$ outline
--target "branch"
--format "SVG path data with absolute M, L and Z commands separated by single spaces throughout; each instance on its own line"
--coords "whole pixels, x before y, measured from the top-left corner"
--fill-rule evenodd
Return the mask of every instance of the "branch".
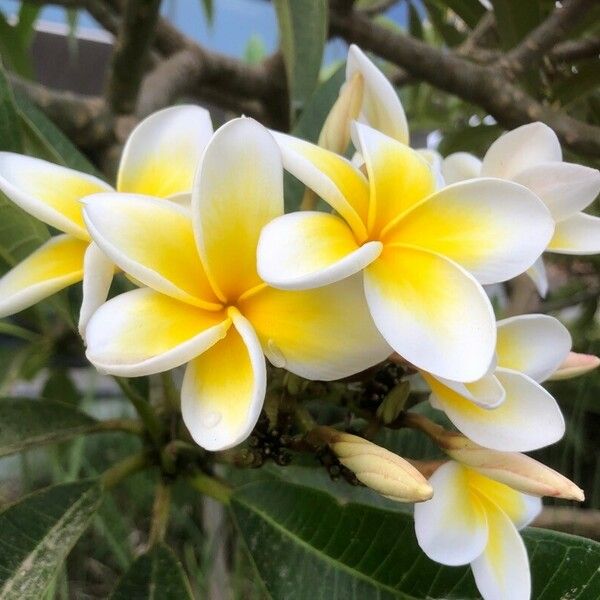
M 381 0 L 374 4 L 358 10 L 363 14 L 369 16 L 376 16 L 386 11 L 390 8 L 399 3 L 400 0 Z
M 158 17 L 160 6 L 160 0 L 128 0 L 126 4 L 118 34 L 115 43 L 107 89 L 107 99 L 113 111 L 119 114 L 130 114 L 134 112 L 141 82 L 147 66 L 150 47 L 154 38 L 154 32 Z
M 409 36 L 396 33 L 355 12 L 339 13 L 334 4 L 330 13 L 330 25 L 334 34 L 338 35 L 347 41 L 357 43 L 362 47 L 403 68 L 412 75 L 485 109 L 501 124 L 507 128 L 512 128 L 538 119 L 548 124 L 571 150 L 600 157 L 600 128 L 579 121 L 550 107 L 542 105 L 512 83 L 495 68 L 474 64 L 447 50 L 439 50 Z
M 550 53 L 550 59 L 555 62 L 565 62 L 588 58 L 598 57 L 600 53 L 600 37 L 587 37 L 579 40 L 569 40 L 556 45 Z
M 94 150 L 111 144 L 114 140 L 115 119 L 102 98 L 85 96 L 70 92 L 51 89 L 41 84 L 29 81 L 13 74 L 9 74 L 11 85 L 26 96 L 52 120 L 76 145 L 85 150 Z
M 554 10 L 549 17 L 533 30 L 514 48 L 501 59 L 500 64 L 513 73 L 518 75 L 540 62 L 548 51 L 564 38 L 567 33 L 585 17 L 593 6 L 595 0 L 565 0 L 562 5 Z
M 545 507 L 542 512 L 535 520 L 532 524 L 535 527 L 541 527 L 582 536 L 590 539 L 600 540 L 600 510 L 562 507 Z

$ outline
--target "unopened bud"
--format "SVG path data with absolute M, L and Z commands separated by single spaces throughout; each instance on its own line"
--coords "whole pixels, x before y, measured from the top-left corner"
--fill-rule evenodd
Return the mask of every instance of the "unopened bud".
M 547 379 L 552 380 L 558 380 L 569 379 L 586 373 L 597 368 L 600 364 L 600 358 L 596 356 L 580 353 L 570 352 L 565 360 L 553 374 Z
M 343 86 L 337 99 L 329 113 L 325 121 L 318 140 L 318 145 L 326 149 L 344 155 L 350 140 L 350 123 L 358 118 L 363 101 L 364 87 L 364 79 L 360 73 L 355 73 L 350 80 Z
M 527 494 L 538 496 L 549 496 L 569 500 L 584 501 L 584 492 L 577 485 L 559 473 L 528 456 L 520 453 L 498 451 L 487 449 L 476 444 L 467 438 L 459 434 L 447 432 L 447 435 L 438 438 L 438 443 L 450 457 L 476 470 L 485 476 L 507 485 L 514 489 Z
M 360 482 L 382 495 L 398 502 L 419 502 L 432 498 L 433 490 L 421 473 L 406 460 L 387 450 L 363 438 L 349 434 L 327 427 L 318 427 L 309 434 L 313 439 L 317 439 L 327 444 L 343 465 L 354 473 Z
M 377 416 L 386 426 L 398 418 L 405 405 L 410 393 L 410 383 L 407 381 L 402 381 L 395 386 L 387 395 L 377 409 Z

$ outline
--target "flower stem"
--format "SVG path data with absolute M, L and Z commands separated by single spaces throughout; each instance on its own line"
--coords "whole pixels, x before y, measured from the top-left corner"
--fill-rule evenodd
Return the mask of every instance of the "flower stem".
M 151 464 L 147 453 L 143 451 L 132 455 L 119 462 L 105 471 L 100 478 L 101 482 L 105 489 L 110 489 L 132 474 L 144 469 Z
M 230 498 L 232 493 L 232 489 L 230 486 L 216 478 L 203 473 L 197 473 L 188 479 L 188 481 L 192 487 L 201 493 L 210 497 L 224 504 L 229 504 Z
M 179 412 L 180 408 L 179 393 L 173 381 L 171 372 L 167 371 L 160 374 L 163 390 L 164 397 L 170 410 L 173 412 Z
M 171 499 L 171 485 L 167 484 L 161 479 L 157 485 L 156 490 L 152 513 L 151 527 L 148 540 L 148 547 L 150 548 L 164 540 L 170 515 Z
M 127 379 L 120 377 L 115 377 L 116 381 L 123 392 L 133 405 L 144 424 L 150 436 L 155 443 L 159 444 L 161 439 L 162 427 L 158 418 L 149 402 L 133 388 Z

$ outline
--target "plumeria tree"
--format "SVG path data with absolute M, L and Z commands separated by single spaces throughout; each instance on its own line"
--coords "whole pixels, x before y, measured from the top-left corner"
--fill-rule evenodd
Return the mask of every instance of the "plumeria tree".
M 337 598 L 594 599 L 600 597 L 600 560 L 597 471 L 598 311 L 600 224 L 593 207 L 600 190 L 597 80 L 597 5 L 585 0 L 550 2 L 407 1 L 408 32 L 383 16 L 397 1 L 275 0 L 281 48 L 272 56 L 241 62 L 200 48 L 160 17 L 160 1 L 78 1 L 58 3 L 89 12 L 116 37 L 104 97 L 82 97 L 49 89 L 26 79 L 28 39 L 41 2 L 23 2 L 18 23 L 4 25 L 10 34 L 0 78 L 0 259 L 0 306 L 3 366 L 0 406 L 0 456 L 19 455 L 20 463 L 6 461 L 6 505 L 0 513 L 0 598 Z M 328 36 L 349 41 L 346 60 L 333 70 L 320 68 Z M 208 103 L 226 116 L 221 124 L 203 104 Z M 425 130 L 430 144 L 411 142 Z

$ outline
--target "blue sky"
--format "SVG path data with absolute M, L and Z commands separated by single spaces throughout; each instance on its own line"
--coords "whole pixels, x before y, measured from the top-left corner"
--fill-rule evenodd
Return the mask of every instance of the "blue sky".
M 215 8 L 215 18 L 212 26 L 208 24 L 202 10 L 202 0 L 163 0 L 162 13 L 187 35 L 210 48 L 237 57 L 242 57 L 249 41 L 254 34 L 260 36 L 268 52 L 273 51 L 277 44 L 277 28 L 275 12 L 272 3 L 261 0 L 214 0 Z M 42 19 L 53 22 L 66 23 L 64 8 L 48 5 L 42 12 Z M 345 56 L 345 46 L 340 42 L 329 44 L 326 55 L 326 62 Z M 17 14 L 20 4 L 19 0 L 0 0 L 0 8 L 6 16 Z M 403 2 L 388 11 L 387 16 L 400 23 L 405 21 L 405 12 Z M 93 29 L 99 27 L 89 15 L 81 13 L 78 26 Z

